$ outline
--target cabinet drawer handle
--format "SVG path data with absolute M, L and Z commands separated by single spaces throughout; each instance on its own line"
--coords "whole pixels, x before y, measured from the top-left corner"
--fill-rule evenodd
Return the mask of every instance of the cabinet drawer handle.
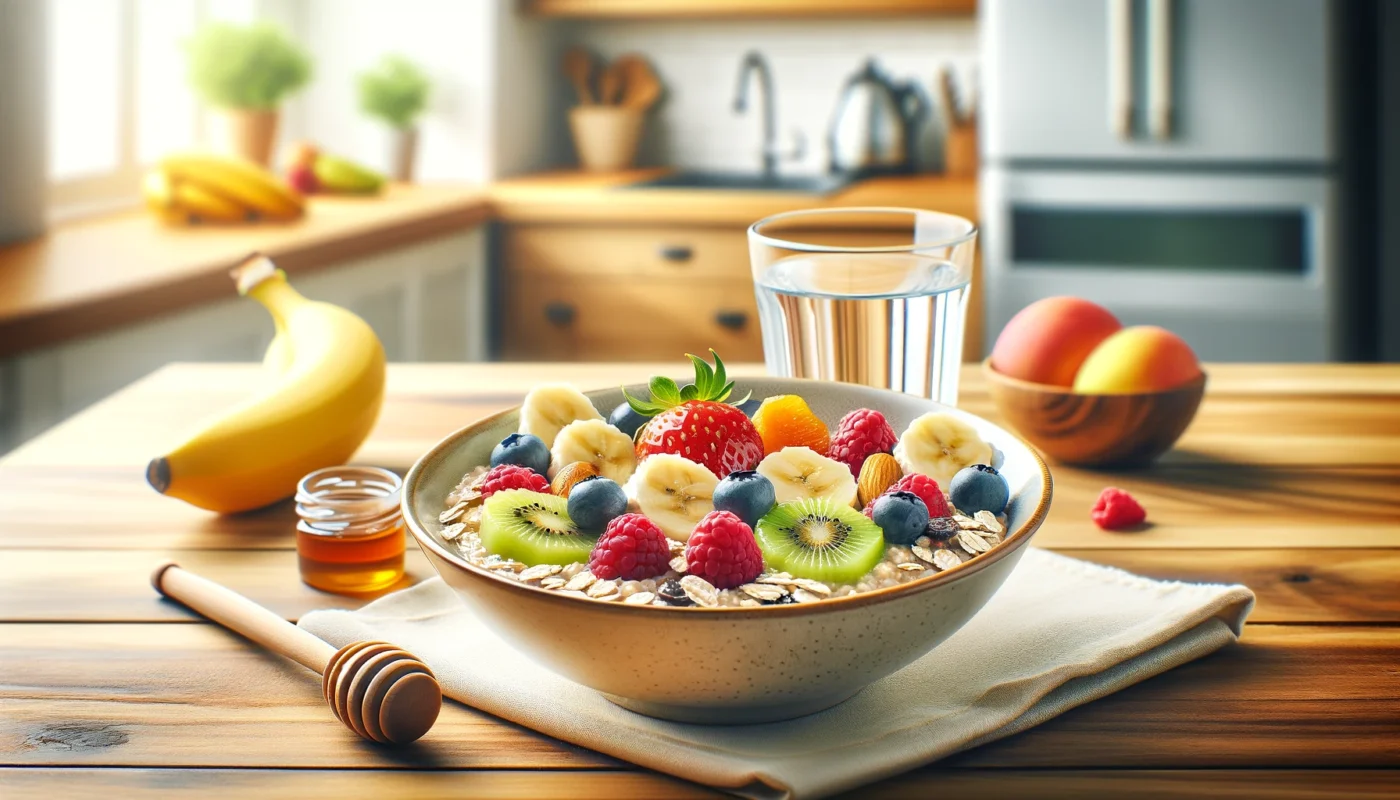
M 747 323 L 747 313 L 743 311 L 722 311 L 716 312 L 715 319 L 716 323 L 725 328 L 732 330 L 739 330 L 745 327 Z
M 690 261 L 693 257 L 694 253 L 692 247 L 684 245 L 667 245 L 661 247 L 659 251 L 660 257 L 665 260 L 676 263 L 682 263 Z
M 550 302 L 545 305 L 544 310 L 544 314 L 547 320 L 553 324 L 562 326 L 571 324 L 574 320 L 576 315 L 576 310 L 574 306 L 568 303 L 556 302 Z

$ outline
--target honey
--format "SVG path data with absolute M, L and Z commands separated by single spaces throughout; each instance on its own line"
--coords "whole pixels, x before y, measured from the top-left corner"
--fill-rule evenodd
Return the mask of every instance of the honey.
M 298 485 L 296 508 L 299 519 L 296 530 L 299 569 L 303 582 L 315 588 L 334 593 L 359 594 L 374 592 L 390 587 L 402 579 L 405 547 L 405 529 L 400 509 L 401 480 L 394 473 L 375 467 L 342 466 L 318 470 L 304 477 Z

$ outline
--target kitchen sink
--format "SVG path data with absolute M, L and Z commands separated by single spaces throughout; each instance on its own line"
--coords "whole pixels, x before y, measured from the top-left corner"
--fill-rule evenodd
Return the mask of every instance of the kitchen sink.
M 831 193 L 849 184 L 851 179 L 845 175 L 769 175 L 762 173 L 746 173 L 682 171 L 631 184 L 624 188 L 685 188 L 754 191 L 792 192 L 823 195 Z

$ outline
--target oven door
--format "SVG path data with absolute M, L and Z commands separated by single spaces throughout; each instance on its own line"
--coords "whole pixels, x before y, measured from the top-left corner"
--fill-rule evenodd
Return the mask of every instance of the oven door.
M 1014 313 L 1037 298 L 1075 294 L 1107 306 L 1127 324 L 1158 324 L 1178 332 L 1207 360 L 1318 361 L 1333 358 L 1337 342 L 1330 315 L 1337 271 L 1334 179 L 1317 175 L 1033 170 L 989 167 L 983 172 L 982 197 L 987 297 L 987 341 L 991 341 Z

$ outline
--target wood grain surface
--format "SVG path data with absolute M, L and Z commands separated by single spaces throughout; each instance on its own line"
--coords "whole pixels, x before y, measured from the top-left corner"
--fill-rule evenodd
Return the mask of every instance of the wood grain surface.
M 901 17 L 931 15 L 974 15 L 977 9 L 977 0 L 667 0 L 660 2 L 653 0 L 521 0 L 521 6 L 528 13 L 538 16 L 589 19 L 670 19 L 679 18 L 712 19 L 751 18 L 778 19 L 809 17 Z
M 1211 366 L 1211 387 L 1196 423 L 1162 465 L 1137 472 L 1054 469 L 1057 499 L 1036 544 L 1154 577 L 1248 584 L 1259 600 L 1241 643 L 1019 734 L 856 793 L 860 797 L 1168 797 L 1183 794 L 1257 798 L 1388 797 L 1400 793 L 1400 400 L 1400 367 L 1265 367 Z M 329 797 L 369 793 L 397 797 L 702 797 L 706 791 L 537 734 L 453 703 L 430 736 L 409 750 L 393 754 L 362 743 L 330 718 L 311 672 L 265 652 L 157 597 L 146 582 L 151 566 L 169 557 L 253 597 L 291 620 L 318 607 L 355 607 L 362 600 L 321 594 L 297 581 L 289 507 L 219 519 L 159 496 L 141 483 L 141 465 L 184 427 L 253 390 L 253 367 L 177 365 L 158 372 L 0 460 L 0 783 L 7 798 L 80 795 Z M 436 439 L 486 413 L 516 404 L 540 373 L 590 387 L 640 381 L 653 372 L 685 373 L 679 366 L 500 365 L 392 366 L 385 413 L 358 460 L 404 469 Z M 1087 522 L 1087 509 L 1103 485 L 1127 487 L 1148 506 L 1152 525 L 1134 533 L 1105 533 Z M 995 417 L 979 374 L 965 370 L 963 406 Z M 431 570 L 415 551 L 408 559 L 409 581 L 427 577 Z

